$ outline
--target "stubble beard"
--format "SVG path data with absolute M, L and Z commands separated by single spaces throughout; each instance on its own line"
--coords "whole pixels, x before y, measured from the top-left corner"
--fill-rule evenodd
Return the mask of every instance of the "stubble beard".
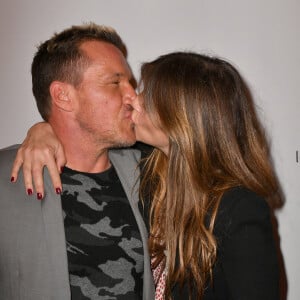
M 100 132 L 87 124 L 80 121 L 80 127 L 90 135 L 94 141 L 95 145 L 103 149 L 109 149 L 126 148 L 131 146 L 135 144 L 136 142 L 134 127 L 133 123 L 128 126 L 130 127 L 126 129 L 124 128 L 113 128 L 115 129 Z
M 121 138 L 115 139 L 113 140 L 109 149 L 113 149 L 124 148 L 130 147 L 136 143 L 136 139 L 135 138 L 133 139 L 125 138 L 119 137 Z M 131 129 L 133 133 L 134 131 L 133 127 L 132 126 Z M 120 134 L 119 134 L 120 137 L 122 135 Z M 117 136 L 119 136 L 118 135 L 114 135 Z M 135 137 L 135 132 L 134 135 Z M 127 135 L 128 137 L 128 134 Z
M 98 145 L 102 145 L 106 147 L 104 148 L 110 149 L 114 149 L 125 148 L 130 147 L 136 143 L 135 134 L 133 128 L 129 128 L 131 129 L 132 133 L 121 131 L 113 130 L 102 135 L 102 137 L 98 137 L 97 142 Z
M 119 137 L 116 139 L 117 138 L 112 139 L 112 143 L 110 148 L 109 146 L 109 149 L 122 148 L 126 148 L 131 146 L 135 144 L 136 142 L 136 138 L 135 134 L 134 125 L 132 122 L 129 126 L 128 130 L 125 133 L 125 128 L 122 132 L 122 130 L 115 130 L 114 133 L 111 134 L 112 137 Z M 131 135 L 135 136 L 133 137 L 135 138 L 128 137 Z M 126 135 L 126 139 L 125 137 Z

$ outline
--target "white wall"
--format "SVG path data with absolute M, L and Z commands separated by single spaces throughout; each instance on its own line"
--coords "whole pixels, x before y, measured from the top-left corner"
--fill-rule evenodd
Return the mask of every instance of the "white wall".
M 300 286 L 298 282 L 300 275 L 299 251 L 300 205 L 298 199 L 300 192 L 300 162 L 296 163 L 296 150 L 300 150 L 300 122 L 298 117 L 300 110 L 300 78 L 299 74 L 300 64 L 300 2 L 296 0 L 254 0 L 250 1 L 236 0 L 186 0 L 182 1 L 168 0 L 153 0 L 149 1 L 133 0 L 112 0 L 108 1 L 94 0 L 54 0 L 50 1 L 40 0 L 0 0 L 0 89 L 1 93 L 0 128 L 0 147 L 15 143 L 21 142 L 27 130 L 32 124 L 40 119 L 31 92 L 30 64 L 37 44 L 50 37 L 53 33 L 71 25 L 89 21 L 114 26 L 128 45 L 130 63 L 137 77 L 140 63 L 154 58 L 159 55 L 171 51 L 184 49 L 216 54 L 232 61 L 245 77 L 251 87 L 272 140 L 273 154 L 277 171 L 282 184 L 286 199 L 286 203 L 283 209 L 277 212 L 282 247 L 288 279 L 288 300 L 298 300 L 300 295 Z

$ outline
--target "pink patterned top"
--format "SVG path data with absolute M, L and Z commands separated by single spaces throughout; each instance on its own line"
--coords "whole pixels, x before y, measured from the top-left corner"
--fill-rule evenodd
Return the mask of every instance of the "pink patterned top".
M 155 300 L 164 300 L 165 298 L 164 294 L 165 294 L 166 273 L 166 269 L 162 270 L 163 266 L 163 261 L 161 261 L 159 265 L 154 269 L 152 269 L 153 277 L 154 277 L 155 289 Z

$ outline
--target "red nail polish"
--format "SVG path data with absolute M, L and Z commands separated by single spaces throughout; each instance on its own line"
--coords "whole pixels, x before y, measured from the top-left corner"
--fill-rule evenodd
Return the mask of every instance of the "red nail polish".
M 63 166 L 61 167 L 60 168 L 61 174 L 63 172 L 64 168 Z
M 60 188 L 56 188 L 56 194 L 61 194 L 61 189 Z
M 38 200 L 42 200 L 42 194 L 41 193 L 37 193 L 37 198 Z
M 16 179 L 12 176 L 10 180 L 12 182 L 16 181 L 14 180 Z
M 32 195 L 33 193 L 32 189 L 27 189 L 27 193 L 28 195 Z

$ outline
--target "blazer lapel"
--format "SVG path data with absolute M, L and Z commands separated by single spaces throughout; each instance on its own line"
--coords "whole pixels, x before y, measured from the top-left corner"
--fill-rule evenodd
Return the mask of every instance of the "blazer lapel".
M 55 193 L 47 170 L 45 170 L 44 175 L 45 196 L 42 202 L 42 212 L 44 221 L 46 240 L 47 248 L 53 276 L 52 280 L 53 284 L 53 294 L 55 299 L 70 299 L 70 294 L 69 273 L 68 269 L 66 245 L 65 235 L 61 202 L 61 197 Z

